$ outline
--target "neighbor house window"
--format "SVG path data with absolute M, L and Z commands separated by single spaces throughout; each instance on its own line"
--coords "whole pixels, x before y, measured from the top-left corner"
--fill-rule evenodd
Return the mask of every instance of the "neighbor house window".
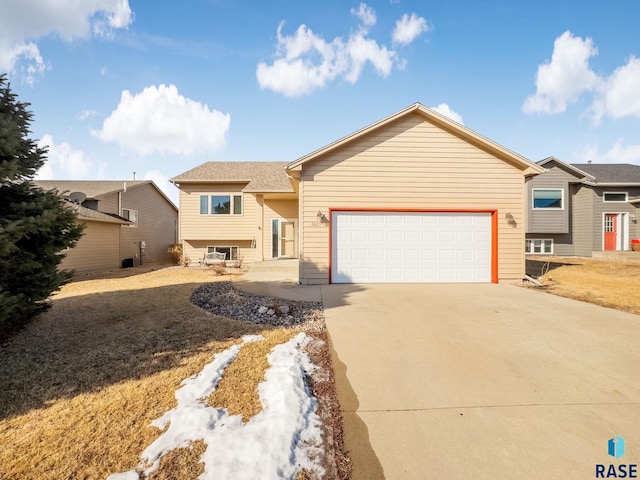
M 222 194 L 215 194 L 217 195 L 205 196 L 200 196 L 200 214 L 205 215 L 209 214 L 216 215 L 242 215 L 242 195 Z
M 225 253 L 226 255 L 225 260 L 238 260 L 239 247 L 235 246 L 207 246 L 207 253 Z
M 553 239 L 526 239 L 526 247 L 525 249 L 527 254 L 553 254 Z
M 129 225 L 125 225 L 125 226 L 130 227 L 137 227 L 138 225 L 138 210 L 126 209 L 122 208 L 122 217 L 131 222 L 133 223 Z
M 603 195 L 603 201 L 606 202 L 627 202 L 628 200 L 628 194 L 625 192 L 605 192 Z
M 563 209 L 563 189 L 532 189 L 533 203 L 533 209 Z

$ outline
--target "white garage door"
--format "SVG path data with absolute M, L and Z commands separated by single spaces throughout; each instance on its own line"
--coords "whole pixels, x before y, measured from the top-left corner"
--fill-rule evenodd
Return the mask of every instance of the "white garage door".
M 332 283 L 486 282 L 491 282 L 491 213 L 464 213 L 422 212 L 401 213 L 381 212 L 332 212 Z

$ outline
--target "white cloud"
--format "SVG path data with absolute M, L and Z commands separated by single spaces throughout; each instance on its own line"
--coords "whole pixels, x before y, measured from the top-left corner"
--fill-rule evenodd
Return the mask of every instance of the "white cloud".
M 127 0 L 56 0 L 0 1 L 0 70 L 22 73 L 24 81 L 32 84 L 36 75 L 42 75 L 47 68 L 36 43 L 38 39 L 50 35 L 55 35 L 68 42 L 78 38 L 89 38 L 93 31 L 94 35 L 111 36 L 114 30 L 127 28 L 134 19 Z
M 608 78 L 603 84 L 599 92 L 599 96 L 594 102 L 593 108 L 594 112 L 594 121 L 599 122 L 603 115 L 607 115 L 613 118 L 621 118 L 627 116 L 631 116 L 640 117 L 640 60 L 634 56 L 631 56 L 625 65 L 617 68 Z
M 600 153 L 598 147 L 594 145 L 587 145 L 577 156 L 580 162 L 584 162 L 590 160 L 597 163 L 640 163 L 640 145 L 624 145 L 624 139 L 620 137 L 607 152 Z
M 92 162 L 82 150 L 73 149 L 69 143 L 65 142 L 58 144 L 55 143 L 53 137 L 49 134 L 45 134 L 38 143 L 38 148 L 48 147 L 47 160 L 44 165 L 36 174 L 36 178 L 41 179 L 63 179 L 67 180 L 82 179 L 87 177 L 91 170 Z
M 315 33 L 305 25 L 300 25 L 293 35 L 282 35 L 283 22 L 278 26 L 277 33 L 276 59 L 269 65 L 263 61 L 258 64 L 256 71 L 257 80 L 261 89 L 269 89 L 291 97 L 305 95 L 341 77 L 353 84 L 357 82 L 365 65 L 370 62 L 377 73 L 385 78 L 390 74 L 394 65 L 402 69 L 405 63 L 398 56 L 396 51 L 388 48 L 368 36 L 368 29 L 376 23 L 376 16 L 373 8 L 361 3 L 358 9 L 351 9 L 351 13 L 360 20 L 359 28 L 345 40 L 338 36 L 330 42 Z
M 368 6 L 364 3 L 360 3 L 359 7 L 356 11 L 355 7 L 351 9 L 351 14 L 358 17 L 363 25 L 368 27 L 376 24 L 377 19 L 374 8 Z
M 527 98 L 522 108 L 525 113 L 545 113 L 552 114 L 564 112 L 569 104 L 576 103 L 582 93 L 594 90 L 601 80 L 589 67 L 589 59 L 599 53 L 591 38 L 574 37 L 570 31 L 566 31 L 554 41 L 554 48 L 551 61 L 540 65 L 536 77 L 536 93 Z
M 83 121 L 90 117 L 90 116 L 94 116 L 98 113 L 94 110 L 82 110 L 77 116 L 79 120 Z
M 424 18 L 416 16 L 413 12 L 411 15 L 405 14 L 396 22 L 395 28 L 392 34 L 392 39 L 395 44 L 401 44 L 405 45 L 410 43 L 416 39 L 420 34 L 429 30 L 428 24 Z
M 391 72 L 396 55 L 395 51 L 389 50 L 384 46 L 380 46 L 374 40 L 366 38 L 359 34 L 351 37 L 347 45 L 347 49 L 350 62 L 350 69 L 345 77 L 347 81 L 353 84 L 357 81 L 365 64 L 369 62 L 373 65 L 377 73 L 386 78 Z
M 441 103 L 435 107 L 431 107 L 431 109 L 443 115 L 460 124 L 464 125 L 462 116 L 450 108 L 448 104 L 444 103 Z
M 93 135 L 104 141 L 115 142 L 124 149 L 142 155 L 154 153 L 188 155 L 204 151 L 213 151 L 223 147 L 226 141 L 226 134 L 230 125 L 230 114 L 224 114 L 216 110 L 210 110 L 208 106 L 180 95 L 177 88 L 173 85 L 148 86 L 141 93 L 133 94 L 126 90 L 122 92 L 120 103 L 110 116 L 104 120 L 102 130 L 92 131 Z

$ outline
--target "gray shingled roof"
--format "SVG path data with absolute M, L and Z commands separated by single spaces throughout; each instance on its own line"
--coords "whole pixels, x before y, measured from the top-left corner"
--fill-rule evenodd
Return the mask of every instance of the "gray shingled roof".
M 176 183 L 185 182 L 192 182 L 241 183 L 247 184 L 242 190 L 246 192 L 276 192 L 291 193 L 295 191 L 288 177 L 285 168 L 288 162 L 207 162 L 169 180 Z
M 640 166 L 629 164 L 571 164 L 575 167 L 595 177 L 596 179 L 596 184 L 609 183 L 631 184 L 640 183 Z
M 116 180 L 107 181 L 95 180 L 35 180 L 33 183 L 45 190 L 56 189 L 60 192 L 81 192 L 85 194 L 88 199 L 95 199 L 103 195 L 114 192 L 124 191 L 125 182 L 128 188 L 142 184 L 153 183 L 149 180 L 136 181 Z
M 74 210 L 77 214 L 79 219 L 83 220 L 96 221 L 107 223 L 128 224 L 132 222 L 130 222 L 122 218 L 115 215 L 108 214 L 87 208 L 80 205 L 77 205 L 70 202 L 67 202 L 66 206 Z

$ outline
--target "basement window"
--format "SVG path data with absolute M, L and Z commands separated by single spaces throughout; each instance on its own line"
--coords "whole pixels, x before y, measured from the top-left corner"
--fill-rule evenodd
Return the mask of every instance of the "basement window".
M 525 245 L 525 252 L 528 254 L 553 254 L 553 239 L 527 239 Z
M 225 260 L 238 260 L 239 248 L 238 246 L 207 246 L 207 253 L 225 253 L 226 255 Z

